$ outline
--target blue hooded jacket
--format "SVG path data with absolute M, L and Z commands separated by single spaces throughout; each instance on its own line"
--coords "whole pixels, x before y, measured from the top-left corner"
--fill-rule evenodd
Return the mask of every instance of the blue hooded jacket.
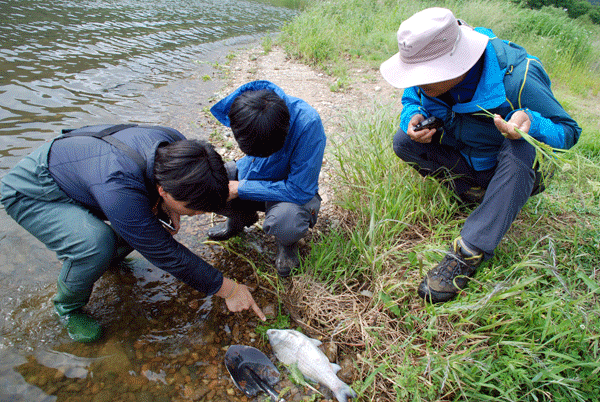
M 122 151 L 104 141 L 88 136 L 78 136 L 60 139 L 54 142 L 50 151 L 48 168 L 51 175 L 61 189 L 71 198 L 92 211 L 101 219 L 110 221 L 111 227 L 132 247 L 155 266 L 167 272 L 196 289 L 208 295 L 216 293 L 222 285 L 223 277 L 221 273 L 174 239 L 161 225 L 152 210 L 158 198 L 154 177 L 154 167 L 155 153 L 159 145 L 185 139 L 183 135 L 174 129 L 163 127 L 147 127 L 137 126 L 117 132 L 113 136 L 138 152 L 146 162 L 145 174 L 135 162 Z M 5 185 L 15 187 L 22 193 L 27 191 L 22 183 L 4 182 Z M 109 126 L 93 126 L 98 132 Z M 89 127 L 72 131 L 89 131 Z
M 521 46 L 496 38 L 490 29 L 476 27 L 476 31 L 491 37 L 484 53 L 483 70 L 474 95 L 471 101 L 450 106 L 438 98 L 429 97 L 417 87 L 408 88 L 403 92 L 400 128 L 406 133 L 411 118 L 416 114 L 421 114 L 426 117 L 435 116 L 445 121 L 440 143 L 458 149 L 470 165 L 477 171 L 487 170 L 495 167 L 499 148 L 504 139 L 490 117 L 482 115 L 481 107 L 508 120 L 515 111 L 522 110 L 527 113 L 531 121 L 530 136 L 555 148 L 570 149 L 577 141 L 582 130 L 556 100 L 551 90 L 551 82 L 539 59 L 529 55 Z
M 318 181 L 326 143 L 326 138 L 321 119 L 316 110 L 303 100 L 285 94 L 281 88 L 268 81 L 255 81 L 243 85 L 213 106 L 210 112 L 224 125 L 230 128 L 229 114 L 231 106 L 236 97 L 245 91 L 270 90 L 283 99 L 288 108 L 290 115 L 290 128 L 282 149 L 267 157 L 255 157 L 246 155 L 236 162 L 239 183 L 238 192 L 239 198 L 245 200 L 290 202 L 302 205 L 311 200 L 318 193 Z

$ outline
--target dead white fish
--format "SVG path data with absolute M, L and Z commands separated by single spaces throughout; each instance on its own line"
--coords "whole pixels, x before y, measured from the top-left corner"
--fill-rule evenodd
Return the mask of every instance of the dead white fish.
M 349 386 L 338 378 L 336 374 L 340 369 L 338 365 L 330 362 L 322 351 L 318 347 L 321 343 L 320 341 L 309 337 L 295 330 L 285 330 L 269 329 L 267 333 L 272 349 L 277 359 L 286 365 L 296 364 L 298 368 L 306 378 L 312 381 L 320 383 L 326 386 L 332 391 L 339 402 L 347 402 L 348 398 L 355 398 L 357 395 Z

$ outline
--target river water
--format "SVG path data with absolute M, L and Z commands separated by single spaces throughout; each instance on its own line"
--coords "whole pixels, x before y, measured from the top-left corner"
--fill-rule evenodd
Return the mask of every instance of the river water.
M 226 64 L 228 54 L 276 32 L 299 12 L 294 0 L 247 1 L 235 0 L 0 0 L 0 178 L 23 157 L 65 128 L 94 124 L 131 122 L 172 126 L 190 137 L 209 138 L 195 118 L 222 84 L 217 78 L 218 65 Z M 213 303 L 154 267 L 134 253 L 127 263 L 112 269 L 98 281 L 88 308 L 101 321 L 108 335 L 98 345 L 79 345 L 71 342 L 54 315 L 52 304 L 60 264 L 51 252 L 17 225 L 0 208 L 0 401 L 156 401 L 212 399 L 234 399 L 230 390 L 222 396 L 214 387 L 223 377 L 211 371 L 215 356 L 222 354 L 222 339 L 237 325 L 214 319 Z M 200 234 L 188 229 L 179 238 L 194 251 L 210 260 L 212 251 L 193 240 Z

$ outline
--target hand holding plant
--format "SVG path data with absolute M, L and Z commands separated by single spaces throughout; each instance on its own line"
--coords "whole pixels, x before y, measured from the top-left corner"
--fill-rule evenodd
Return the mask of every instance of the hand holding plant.
M 499 130 L 505 137 L 510 139 L 515 140 L 522 138 L 522 136 L 517 130 L 528 133 L 531 126 L 531 121 L 528 115 L 523 111 L 517 111 L 512 115 L 511 119 L 507 122 L 498 114 L 494 115 L 494 122 L 496 126 Z
M 532 166 L 541 171 L 544 177 L 551 172 L 557 167 L 561 167 L 564 164 L 569 162 L 558 154 L 566 153 L 566 150 L 555 148 L 532 137 L 528 132 L 531 125 L 531 121 L 525 112 L 517 111 L 510 120 L 510 122 L 506 122 L 501 116 L 493 114 L 485 109 L 480 107 L 484 114 L 494 119 L 496 126 L 504 137 L 514 140 L 521 138 L 533 146 L 536 152 L 536 156 Z

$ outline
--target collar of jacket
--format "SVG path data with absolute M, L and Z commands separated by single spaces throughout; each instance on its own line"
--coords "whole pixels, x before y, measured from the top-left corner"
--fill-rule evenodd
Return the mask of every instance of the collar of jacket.
M 481 77 L 474 95 L 471 101 L 464 103 L 457 103 L 452 108 L 453 112 L 458 113 L 472 113 L 481 112 L 481 108 L 486 109 L 493 109 L 506 102 L 506 93 L 504 85 L 504 77 L 507 69 L 500 67 L 494 46 L 491 40 L 496 40 L 495 36 L 491 30 L 483 28 L 476 28 L 476 30 L 490 37 L 490 41 L 487 46 L 484 55 L 484 63 Z

